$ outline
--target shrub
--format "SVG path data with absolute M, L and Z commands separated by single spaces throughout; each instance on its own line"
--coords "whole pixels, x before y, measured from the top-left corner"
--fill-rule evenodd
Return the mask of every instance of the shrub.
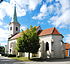
M 16 57 L 16 55 L 14 54 L 9 54 L 8 57 Z
M 6 57 L 10 54 L 6 54 L 4 56 Z
M 3 56 L 5 56 L 5 53 L 0 54 Z

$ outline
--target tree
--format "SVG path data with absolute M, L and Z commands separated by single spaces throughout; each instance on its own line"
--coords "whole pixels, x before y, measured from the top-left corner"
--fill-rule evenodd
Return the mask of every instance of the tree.
M 28 52 L 29 53 L 28 57 L 30 60 L 30 53 L 36 53 L 37 53 L 40 46 L 39 42 L 39 38 L 37 34 L 36 29 L 36 28 L 31 26 L 29 27 L 31 28 L 26 30 L 27 40 L 27 45 L 25 42 L 26 46 L 26 52 Z
M 25 52 L 25 43 L 26 39 L 25 41 L 26 34 L 23 32 L 22 37 L 20 37 L 17 39 L 16 50 L 19 52 Z
M 30 53 L 37 53 L 40 46 L 39 42 L 39 38 L 37 34 L 36 29 L 35 27 L 30 26 L 30 29 L 28 29 L 24 32 L 22 33 L 22 37 L 18 38 L 20 39 L 18 40 L 17 41 L 18 50 L 21 50 L 22 53 L 24 51 L 24 52 L 28 52 L 29 54 L 28 55 L 28 59 L 30 59 Z M 22 51 L 21 49 L 22 49 L 24 50 Z
M 5 53 L 5 48 L 2 46 L 0 46 L 0 53 L 3 54 Z

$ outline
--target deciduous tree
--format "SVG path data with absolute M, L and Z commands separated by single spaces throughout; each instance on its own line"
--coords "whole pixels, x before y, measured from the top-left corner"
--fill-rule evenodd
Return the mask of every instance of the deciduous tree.
M 30 26 L 30 29 L 26 29 L 28 30 L 22 32 L 22 36 L 21 37 L 17 39 L 17 50 L 21 52 L 28 52 L 29 53 L 28 57 L 30 60 L 30 53 L 37 53 L 40 46 L 39 41 L 39 36 L 38 36 L 36 31 L 36 27 L 34 27 Z

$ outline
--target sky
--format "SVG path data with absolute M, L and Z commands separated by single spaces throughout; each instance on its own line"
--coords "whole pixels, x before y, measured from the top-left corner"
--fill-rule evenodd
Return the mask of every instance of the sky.
M 9 25 L 9 24 L 12 20 L 14 10 L 14 6 L 16 3 L 17 17 L 18 21 L 21 25 L 20 29 L 26 30 L 24 29 L 29 28 L 30 25 L 35 26 L 41 26 L 42 29 L 48 29 L 46 28 L 56 27 L 60 33 L 64 36 L 64 43 L 70 43 L 70 0 L 5 0 L 1 3 L 0 4 L 0 45 L 4 45 L 3 46 L 7 44 L 8 40 L 7 42 L 9 33 L 8 29 Z

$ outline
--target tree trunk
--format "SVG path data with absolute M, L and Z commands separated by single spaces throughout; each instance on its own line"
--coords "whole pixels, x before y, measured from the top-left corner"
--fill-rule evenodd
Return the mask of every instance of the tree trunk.
M 29 51 L 28 58 L 29 60 L 30 58 L 30 53 Z

